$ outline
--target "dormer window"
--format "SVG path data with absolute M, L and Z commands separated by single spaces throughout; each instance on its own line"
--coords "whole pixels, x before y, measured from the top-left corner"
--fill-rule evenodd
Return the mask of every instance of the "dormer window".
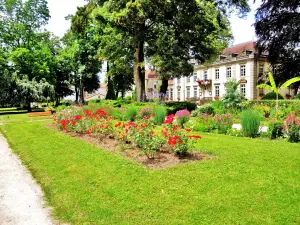
M 223 60 L 227 58 L 226 56 L 222 55 L 220 55 L 220 60 Z
M 238 56 L 238 53 L 233 53 L 230 55 L 234 58 Z
M 253 51 L 251 50 L 246 50 L 246 55 L 249 55 L 253 53 Z

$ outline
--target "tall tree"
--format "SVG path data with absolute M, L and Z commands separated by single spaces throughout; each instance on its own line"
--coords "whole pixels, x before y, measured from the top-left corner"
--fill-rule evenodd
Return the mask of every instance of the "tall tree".
M 267 53 L 269 62 L 274 66 L 274 78 L 277 82 L 282 84 L 284 82 L 288 79 L 299 75 L 300 71 L 300 47 L 299 49 L 300 41 L 300 0 L 262 0 L 262 5 L 257 9 L 255 28 L 258 38 L 257 47 L 260 53 Z M 296 85 L 295 91 L 296 90 L 299 85 Z
M 174 43 L 181 47 L 187 59 L 195 58 L 202 62 L 211 57 L 211 54 L 216 52 L 216 48 L 207 39 L 218 38 L 222 32 L 222 25 L 224 18 L 225 7 L 221 7 L 223 3 L 235 5 L 240 9 L 247 11 L 249 9 L 245 0 L 223 1 L 187 0 L 177 0 L 163 1 L 165 0 L 149 1 L 136 0 L 134 1 L 122 0 L 118 1 L 110 0 L 94 0 L 100 8 L 99 14 L 105 22 L 110 26 L 119 30 L 129 41 L 134 53 L 134 77 L 136 88 L 138 101 L 145 101 L 145 73 L 144 71 L 145 57 L 151 57 L 151 55 L 147 55 L 147 47 L 156 47 L 161 38 L 169 34 L 161 31 L 165 31 L 168 28 L 174 40 L 166 46 L 166 50 Z M 222 8 L 222 12 L 217 10 Z
M 73 32 L 75 39 L 78 44 L 78 50 L 77 54 L 78 58 L 76 58 L 80 64 L 79 68 L 84 69 L 81 71 L 79 84 L 81 104 L 85 103 L 84 102 L 84 90 L 90 92 L 91 92 L 99 88 L 100 82 L 98 74 L 100 71 L 102 64 L 102 62 L 98 54 L 98 48 L 100 41 L 97 35 L 98 31 L 97 26 L 93 26 L 93 16 L 92 18 L 91 13 L 96 6 L 92 2 L 82 7 L 79 7 L 75 15 L 71 17 L 72 21 L 71 30 Z

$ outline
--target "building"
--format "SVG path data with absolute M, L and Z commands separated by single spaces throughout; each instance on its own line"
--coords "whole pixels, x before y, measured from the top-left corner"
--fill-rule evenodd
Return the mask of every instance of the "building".
M 193 98 L 204 101 L 208 101 L 221 98 L 225 93 L 225 85 L 228 81 L 233 80 L 240 81 L 240 85 L 239 87 L 242 94 L 248 100 L 260 99 L 265 94 L 265 90 L 256 88 L 258 83 L 271 69 L 270 65 L 267 60 L 267 55 L 258 56 L 258 55 L 255 49 L 255 42 L 248 42 L 233 46 L 224 50 L 217 60 L 210 64 L 199 64 L 195 63 L 194 73 L 189 77 L 183 77 L 179 79 L 176 78 L 170 81 L 168 89 L 167 98 L 175 101 L 177 100 L 182 101 Z M 147 89 L 154 88 L 154 84 L 159 84 L 157 81 L 157 77 L 154 76 L 149 78 L 146 84 Z M 290 89 L 286 89 L 281 93 L 284 97 L 292 95 Z

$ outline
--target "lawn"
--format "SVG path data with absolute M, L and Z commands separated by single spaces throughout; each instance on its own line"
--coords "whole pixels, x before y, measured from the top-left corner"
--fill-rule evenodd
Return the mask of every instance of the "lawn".
M 85 142 L 47 128 L 40 123 L 26 123 L 7 124 L 0 127 L 13 149 L 27 166 L 44 190 L 46 199 L 53 208 L 53 215 L 62 222 L 68 222 L 72 224 L 300 224 L 300 145 L 279 141 L 241 138 L 212 134 L 202 134 L 203 138 L 197 145 L 197 150 L 215 155 L 215 159 L 174 166 L 170 168 L 158 170 L 147 169 L 123 157 L 118 154 L 99 149 Z
M 29 118 L 27 114 L 27 110 L 17 110 L 17 108 L 0 108 L 0 123 L 12 123 L 25 122 L 29 122 L 37 120 L 45 120 L 50 118 L 45 116 L 41 117 L 33 117 Z M 39 112 L 44 110 L 42 109 L 34 109 L 31 111 L 35 112 Z

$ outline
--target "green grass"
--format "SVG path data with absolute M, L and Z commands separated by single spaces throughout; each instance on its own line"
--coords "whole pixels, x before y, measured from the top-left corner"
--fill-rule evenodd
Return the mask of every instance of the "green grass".
M 48 117 L 43 116 L 41 117 L 31 117 L 29 118 L 27 114 L 27 110 L 17 110 L 17 108 L 0 108 L 0 123 L 12 123 L 29 122 L 39 120 L 46 120 L 50 118 Z M 34 109 L 31 111 L 35 112 L 39 112 L 44 110 L 42 109 Z
M 292 144 L 282 141 L 270 141 L 255 139 L 240 138 L 211 134 L 203 134 L 203 139 L 198 142 L 197 149 L 215 155 L 215 159 L 180 165 L 165 169 L 157 170 L 146 169 L 130 160 L 125 159 L 116 153 L 105 151 L 61 133 L 50 130 L 39 123 L 21 123 L 0 126 L 12 147 L 32 173 L 44 190 L 46 199 L 53 208 L 54 215 L 63 222 L 68 222 L 72 224 L 175 224 L 300 224 L 300 144 Z

